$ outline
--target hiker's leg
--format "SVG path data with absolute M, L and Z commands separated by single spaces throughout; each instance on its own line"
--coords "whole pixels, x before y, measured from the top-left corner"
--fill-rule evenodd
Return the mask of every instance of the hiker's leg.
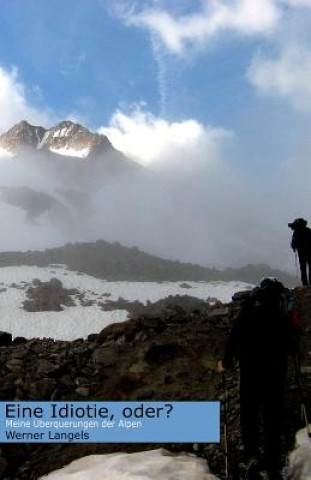
M 284 377 L 285 367 L 283 372 L 276 372 L 275 377 L 271 381 L 266 390 L 263 399 L 263 412 L 264 434 L 264 462 L 267 469 L 271 476 L 277 475 L 281 468 L 281 438 L 283 423 L 284 401 Z
M 308 274 L 309 286 L 311 286 L 311 260 L 309 257 L 307 264 L 308 262 Z
M 301 275 L 301 280 L 303 285 L 306 286 L 308 285 L 307 272 L 307 261 L 305 255 L 299 253 L 299 260 Z
M 244 375 L 241 368 L 240 391 L 240 413 L 241 429 L 244 448 L 245 460 L 247 461 L 252 457 L 259 458 L 259 424 L 260 420 L 259 411 L 259 400 L 256 386 L 254 385 L 254 381 L 248 375 Z

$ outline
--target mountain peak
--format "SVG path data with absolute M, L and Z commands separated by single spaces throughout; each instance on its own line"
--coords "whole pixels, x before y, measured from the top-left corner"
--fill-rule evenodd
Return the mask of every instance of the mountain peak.
M 0 136 L 0 148 L 9 153 L 14 153 L 21 148 L 26 147 L 32 147 L 36 148 L 38 144 L 42 139 L 46 131 L 43 127 L 39 126 L 34 126 L 30 124 L 25 120 L 22 120 L 11 128 L 5 133 Z
M 46 132 L 39 148 L 44 148 L 60 155 L 73 156 L 83 158 L 87 157 L 100 147 L 106 149 L 112 147 L 107 137 L 92 132 L 79 124 L 78 124 L 68 120 L 61 122 L 51 129 Z
M 0 136 L 0 150 L 9 155 L 15 154 L 22 148 L 31 148 L 49 151 L 56 154 L 61 155 L 80 158 L 86 158 L 98 151 L 105 150 L 103 151 L 114 149 L 106 136 L 93 133 L 85 127 L 70 120 L 65 120 L 48 130 L 40 126 L 34 126 L 30 124 L 25 120 L 22 120 L 6 132 Z
M 29 124 L 26 120 L 22 120 L 17 124 L 14 126 L 17 127 L 25 128 L 29 127 L 33 127 L 33 126 Z

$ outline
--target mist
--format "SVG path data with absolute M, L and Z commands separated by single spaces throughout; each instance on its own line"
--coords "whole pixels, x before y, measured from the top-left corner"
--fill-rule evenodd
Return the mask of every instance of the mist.
M 310 195 L 308 185 L 309 170 L 306 166 L 306 156 L 301 155 L 299 172 L 304 171 L 305 175 L 297 174 L 297 163 L 288 163 L 275 170 L 273 178 L 266 177 L 264 182 L 246 173 L 238 162 L 231 160 L 237 141 L 232 133 L 199 125 L 183 139 L 179 135 L 171 137 L 169 131 L 171 126 L 167 123 L 167 135 L 162 136 L 162 145 L 153 158 L 149 159 L 136 174 L 105 178 L 92 187 L 77 186 L 76 177 L 68 175 L 66 168 L 67 157 L 63 157 L 57 168 L 48 168 L 37 151 L 35 156 L 27 151 L 15 158 L 1 159 L 0 204 L 0 221 L 4 227 L 0 240 L 0 251 L 42 249 L 78 241 L 94 241 L 100 238 L 112 242 L 117 241 L 127 246 L 135 246 L 147 252 L 167 258 L 221 268 L 232 266 L 243 266 L 250 263 L 264 263 L 290 271 L 294 271 L 294 258 L 289 246 L 291 233 L 287 226 L 288 222 L 299 216 L 309 217 L 307 208 L 301 210 L 301 205 L 308 205 Z M 82 203 L 69 202 L 64 192 L 68 191 L 86 195 Z M 148 137 L 149 148 L 152 152 L 152 137 L 158 141 L 158 132 L 153 123 L 159 121 L 155 118 L 147 126 L 154 136 Z M 36 205 L 35 215 L 29 215 L 25 201 L 24 187 L 31 189 L 29 211 Z M 144 160 L 143 154 L 131 150 L 124 144 L 128 156 L 143 164 Z M 13 189 L 14 202 L 3 195 L 3 187 Z M 38 201 L 42 206 L 46 200 L 43 194 L 53 199 L 47 203 L 47 208 L 38 209 Z M 92 169 L 91 160 L 86 169 Z M 286 180 L 290 175 L 290 187 Z M 16 191 L 19 196 L 16 203 Z

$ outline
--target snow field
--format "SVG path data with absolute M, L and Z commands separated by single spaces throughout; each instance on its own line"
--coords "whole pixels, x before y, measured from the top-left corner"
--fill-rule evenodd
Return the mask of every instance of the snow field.
M 224 302 L 229 302 L 233 294 L 237 291 L 248 289 L 251 285 L 241 282 L 186 282 L 193 288 L 181 288 L 182 282 L 127 282 L 123 281 L 113 282 L 107 281 L 69 270 L 63 265 L 54 265 L 44 268 L 29 266 L 7 267 L 0 268 L 0 330 L 12 333 L 13 337 L 22 336 L 28 338 L 39 337 L 37 338 L 49 337 L 61 340 L 72 340 L 78 338 L 84 338 L 91 333 L 97 333 L 110 324 L 125 321 L 128 314 L 126 310 L 103 311 L 97 302 L 104 303 L 108 300 L 116 301 L 120 297 L 130 301 L 138 300 L 145 304 L 149 301 L 154 302 L 170 295 L 190 295 L 203 300 L 213 296 Z M 22 308 L 23 302 L 26 298 L 26 290 L 35 278 L 45 282 L 53 278 L 58 278 L 62 282 L 64 287 L 70 289 L 78 289 L 84 296 L 84 301 L 93 300 L 95 305 L 87 306 L 81 305 L 80 300 L 74 296 L 75 307 L 66 307 L 60 312 L 27 312 Z
M 288 472 L 290 480 L 311 480 L 311 439 L 308 435 L 306 427 L 298 431 L 296 435 L 296 447 L 294 451 L 290 453 L 289 462 L 289 467 Z M 311 425 L 309 425 L 309 430 L 311 433 Z
M 75 461 L 63 468 L 40 478 L 39 480 L 137 480 L 217 480 L 217 477 L 209 473 L 209 469 L 205 461 L 199 458 L 186 454 L 174 455 L 163 449 L 135 453 L 131 454 L 121 453 L 102 455 L 93 455 L 81 458 Z

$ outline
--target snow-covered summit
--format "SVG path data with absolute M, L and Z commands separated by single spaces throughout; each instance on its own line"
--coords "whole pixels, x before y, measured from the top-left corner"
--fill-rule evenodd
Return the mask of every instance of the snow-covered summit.
M 29 148 L 45 150 L 61 155 L 81 158 L 85 158 L 100 150 L 104 151 L 114 149 L 106 136 L 93 133 L 86 128 L 78 124 L 71 121 L 63 121 L 50 129 L 46 129 L 41 126 L 34 126 L 23 120 L 14 126 L 5 133 L 0 136 L 0 156 L 12 156 L 22 149 Z
M 96 150 L 112 148 L 111 144 L 106 136 L 92 133 L 86 128 L 70 121 L 63 121 L 51 129 L 46 131 L 41 141 L 38 145 L 38 148 L 43 148 L 60 155 L 70 156 L 84 158 L 95 152 Z

